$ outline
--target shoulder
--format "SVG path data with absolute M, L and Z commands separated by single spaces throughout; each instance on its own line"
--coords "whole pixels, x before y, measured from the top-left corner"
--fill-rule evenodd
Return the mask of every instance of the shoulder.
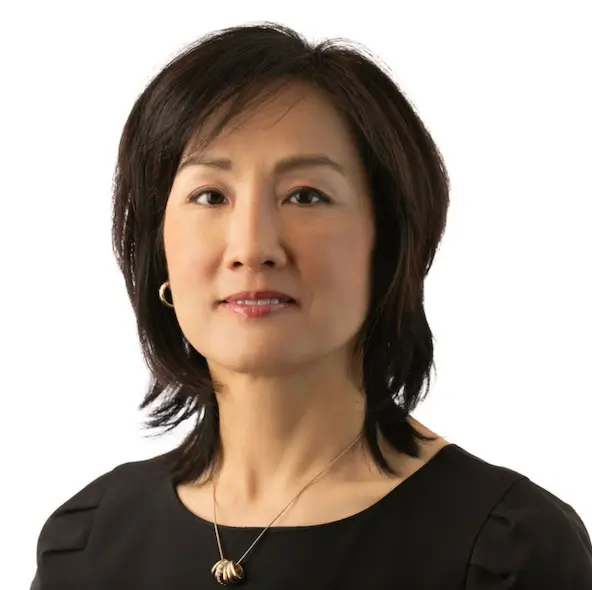
M 592 546 L 589 533 L 574 508 L 550 492 L 524 476 L 512 484 L 496 504 L 481 528 L 471 556 L 466 589 L 473 590 L 484 588 L 516 589 L 545 587 L 583 589 L 592 587 Z
M 164 469 L 161 464 L 162 455 L 148 459 L 123 463 L 100 475 L 70 497 L 52 512 L 42 527 L 39 538 L 37 556 L 40 557 L 45 551 L 83 548 L 94 519 L 104 503 L 112 502 L 115 497 L 120 504 L 135 500 L 139 492 L 146 489 L 146 484 L 162 476 Z
M 81 575 L 82 561 L 79 556 L 84 551 L 97 520 L 105 518 L 111 519 L 114 512 L 121 514 L 127 511 L 132 504 L 135 508 L 141 500 L 147 497 L 141 492 L 151 488 L 148 484 L 164 480 L 165 469 L 162 459 L 164 455 L 148 459 L 123 463 L 100 475 L 80 489 L 52 512 L 42 526 L 38 537 L 36 550 L 37 570 L 32 589 L 43 588 L 42 580 L 51 576 L 51 569 L 60 562 L 60 572 L 68 571 L 69 581 Z M 63 561 L 67 556 L 67 564 Z

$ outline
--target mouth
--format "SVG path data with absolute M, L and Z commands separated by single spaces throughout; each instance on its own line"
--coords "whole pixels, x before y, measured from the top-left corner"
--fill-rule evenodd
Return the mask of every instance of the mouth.
M 251 290 L 234 293 L 219 301 L 218 304 L 226 304 L 244 306 L 264 306 L 284 304 L 295 304 L 298 302 L 286 293 L 274 290 Z
M 296 300 L 289 298 L 262 298 L 260 299 L 242 299 L 222 300 L 217 303 L 220 304 L 230 304 L 234 305 L 255 306 L 266 306 L 282 304 L 296 304 Z
M 281 315 L 287 311 L 296 307 L 296 300 L 289 298 L 282 299 L 278 298 L 267 298 L 263 299 L 256 299 L 252 300 L 244 299 L 239 299 L 223 300 L 217 305 L 220 309 L 228 311 L 243 318 L 259 319 Z

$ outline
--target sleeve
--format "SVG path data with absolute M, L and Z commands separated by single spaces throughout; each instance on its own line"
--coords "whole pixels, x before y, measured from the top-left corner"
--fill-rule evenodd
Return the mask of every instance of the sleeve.
M 38 537 L 36 554 L 37 566 L 30 590 L 43 590 L 51 588 L 70 588 L 75 589 L 84 587 L 84 550 L 109 477 L 113 471 L 102 475 L 87 485 L 53 512 L 45 522 Z
M 589 534 L 581 519 L 572 507 L 525 477 L 512 486 L 484 523 L 474 547 L 468 570 L 466 590 L 531 590 L 547 588 L 551 589 L 592 590 L 592 546 Z

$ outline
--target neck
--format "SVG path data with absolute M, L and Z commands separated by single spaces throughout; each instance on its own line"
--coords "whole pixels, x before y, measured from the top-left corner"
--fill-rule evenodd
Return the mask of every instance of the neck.
M 221 446 L 221 458 L 216 476 L 218 494 L 229 502 L 244 505 L 264 504 L 267 499 L 294 494 L 334 460 L 361 432 L 364 420 L 365 396 L 352 382 L 348 376 L 316 366 L 287 375 L 258 377 L 247 375 L 234 375 L 223 380 L 224 388 L 217 394 L 219 407 Z M 355 445 L 331 467 L 331 474 L 352 468 L 351 455 L 359 446 Z

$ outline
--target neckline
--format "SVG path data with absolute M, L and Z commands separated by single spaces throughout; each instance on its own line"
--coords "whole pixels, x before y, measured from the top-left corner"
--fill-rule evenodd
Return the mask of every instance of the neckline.
M 379 509 L 385 504 L 399 498 L 409 491 L 431 472 L 446 457 L 450 454 L 451 450 L 461 450 L 456 443 L 449 443 L 440 449 L 421 467 L 368 507 L 358 512 L 340 519 L 312 525 L 274 526 L 269 528 L 268 532 L 306 531 L 325 530 L 330 528 L 343 526 L 368 516 Z M 191 525 L 214 527 L 214 522 L 199 516 L 188 509 L 178 496 L 171 474 L 167 471 L 166 486 L 167 498 L 173 510 L 177 516 Z M 218 529 L 230 532 L 248 532 L 253 533 L 262 531 L 265 526 L 239 526 L 218 524 Z

